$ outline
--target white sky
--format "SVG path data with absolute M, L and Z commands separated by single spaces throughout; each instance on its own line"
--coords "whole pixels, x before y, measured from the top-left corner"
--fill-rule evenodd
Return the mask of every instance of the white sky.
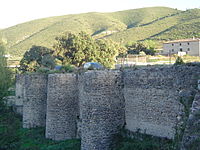
M 177 8 L 183 10 L 193 8 L 200 8 L 200 0 L 1 0 L 0 5 L 0 28 L 4 28 L 18 24 L 24 22 L 36 19 L 47 17 L 63 15 L 78 13 L 89 12 L 109 12 L 122 10 L 140 8 L 144 7 L 159 6 L 164 6 L 173 8 Z

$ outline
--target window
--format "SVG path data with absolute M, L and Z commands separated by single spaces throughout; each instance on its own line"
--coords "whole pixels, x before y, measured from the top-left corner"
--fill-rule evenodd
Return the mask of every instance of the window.
M 174 49 L 172 49 L 172 52 L 174 52 Z
M 180 47 L 182 45 L 180 42 Z
M 174 44 L 171 45 L 174 46 Z
M 190 45 L 189 41 L 187 44 Z
M 180 49 L 181 53 L 183 50 L 181 47 Z
M 186 49 L 189 51 L 190 51 L 190 48 Z

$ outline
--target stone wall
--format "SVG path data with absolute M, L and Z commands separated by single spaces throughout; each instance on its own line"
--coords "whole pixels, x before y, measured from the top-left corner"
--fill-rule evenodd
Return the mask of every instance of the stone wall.
M 115 137 L 119 134 L 121 128 L 125 127 L 131 132 L 139 131 L 139 132 L 155 136 L 173 139 L 176 133 L 176 128 L 180 126 L 185 116 L 185 109 L 183 105 L 187 104 L 189 99 L 195 95 L 197 91 L 197 82 L 200 77 L 200 65 L 191 65 L 173 66 L 155 66 L 141 67 L 133 69 L 128 69 L 121 72 L 116 70 L 92 71 L 88 71 L 78 76 L 78 80 L 76 74 L 53 74 L 49 75 L 47 84 L 47 76 L 38 74 L 26 75 L 25 80 L 25 90 L 23 114 L 23 127 L 28 128 L 40 126 L 45 126 L 46 121 L 46 137 L 55 140 L 62 140 L 75 138 L 77 134 L 81 137 L 81 150 L 111 150 L 115 145 L 116 141 Z M 47 121 L 45 116 L 47 113 Z M 46 105 L 46 99 L 48 100 Z
M 25 75 L 21 74 L 17 74 L 19 75 L 16 75 L 15 94 L 16 95 L 15 98 L 14 110 L 19 114 L 22 115 L 23 113 L 23 105 L 24 95 L 25 79 Z
M 115 145 L 115 141 L 114 137 L 117 135 L 124 124 L 124 99 L 121 91 L 122 87 L 122 77 L 120 71 L 89 71 L 80 76 L 79 77 L 79 89 L 80 93 L 79 97 L 81 117 L 82 121 L 81 136 L 81 150 L 110 150 Z
M 47 109 L 46 130 L 46 138 L 52 139 L 55 140 L 62 140 L 71 139 L 76 137 L 77 128 L 76 127 L 76 122 L 78 114 L 78 95 L 77 78 L 75 74 L 50 74 L 48 77 L 48 86 L 47 105 Z
M 190 112 L 190 113 L 186 127 L 182 142 L 181 150 L 199 150 L 200 148 L 200 141 L 199 143 L 200 135 L 199 133 L 200 129 L 200 92 L 198 92 L 195 96 Z
M 178 66 L 160 67 L 156 66 L 148 67 L 144 67 L 133 70 L 124 70 L 124 92 L 126 112 L 126 128 L 131 131 L 135 132 L 136 131 L 160 137 L 166 137 L 170 139 L 174 138 L 176 131 L 176 126 L 181 120 L 181 116 L 183 116 L 184 111 L 184 107 L 180 102 L 180 98 L 179 94 L 183 91 L 194 91 L 198 79 L 200 74 L 200 67 L 196 66 Z
M 26 75 L 25 78 L 25 95 L 23 103 L 23 127 L 26 128 L 41 127 L 45 127 L 46 119 L 46 108 L 47 90 L 47 75 L 39 74 L 33 74 L 29 75 Z

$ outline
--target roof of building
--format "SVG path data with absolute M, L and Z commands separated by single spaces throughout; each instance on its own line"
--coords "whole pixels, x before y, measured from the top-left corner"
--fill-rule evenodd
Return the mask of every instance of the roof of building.
M 192 38 L 190 39 L 183 39 L 175 40 L 164 42 L 163 41 L 164 44 L 173 43 L 187 42 L 193 42 L 200 41 L 200 38 Z

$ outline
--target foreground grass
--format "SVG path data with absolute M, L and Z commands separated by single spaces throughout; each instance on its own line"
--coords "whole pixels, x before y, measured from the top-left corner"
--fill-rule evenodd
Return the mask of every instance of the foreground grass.
M 80 140 L 68 140 L 61 142 L 57 142 L 50 140 L 45 139 L 44 135 L 45 131 L 45 129 L 44 128 L 26 129 L 21 128 L 22 124 L 21 117 L 17 115 L 13 112 L 8 109 L 1 113 L 0 120 L 0 150 L 79 150 L 80 148 Z
M 43 128 L 25 129 L 21 128 L 22 124 L 22 122 L 21 117 L 17 115 L 9 109 L 7 109 L 0 113 L 0 150 L 80 150 L 80 140 L 68 140 L 60 142 L 56 142 L 51 140 L 45 139 L 44 135 L 45 133 L 45 129 Z M 137 138 L 121 138 L 119 139 L 120 143 L 119 142 L 116 150 L 172 150 L 173 148 L 173 142 L 170 140 L 163 139 L 157 138 L 153 138 L 152 136 L 148 136 L 139 134 L 135 136 Z

